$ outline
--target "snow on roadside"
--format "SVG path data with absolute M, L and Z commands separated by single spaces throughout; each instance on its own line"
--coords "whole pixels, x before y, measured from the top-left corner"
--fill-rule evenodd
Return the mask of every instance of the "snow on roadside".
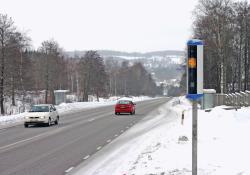
M 233 110 L 224 110 L 222 106 L 215 108 L 209 113 L 199 109 L 198 128 L 198 175 L 243 175 L 250 174 L 250 168 L 249 164 L 250 160 L 250 143 L 249 139 L 250 133 L 250 108 L 242 108 L 237 111 Z M 191 106 L 181 104 L 173 108 L 179 115 L 179 119 L 174 123 L 172 128 L 168 128 L 168 124 L 152 132 L 152 142 L 142 150 L 134 164 L 133 168 L 127 169 L 119 172 L 128 175 L 164 174 L 175 175 L 191 175 L 192 165 L 191 163 L 192 159 L 192 141 L 192 117 Z M 184 126 L 180 124 L 181 108 L 186 109 L 185 115 Z M 179 138 L 185 135 L 189 141 L 180 141 Z
M 114 175 L 192 175 L 192 135 L 192 115 L 190 103 L 183 97 L 178 105 L 178 100 L 172 101 L 158 110 L 158 114 L 151 114 L 155 118 L 145 122 L 139 123 L 111 143 L 110 145 L 103 149 L 103 153 L 97 154 L 93 160 L 76 172 L 77 175 L 89 174 L 94 175 L 101 175 L 105 174 Z M 202 110 L 197 111 L 199 115 L 198 122 L 198 175 L 250 175 L 250 168 L 249 164 L 250 160 L 250 143 L 249 139 L 250 133 L 250 107 L 244 107 L 238 110 L 225 110 L 223 106 L 214 108 L 211 112 L 206 112 Z M 184 125 L 181 125 L 181 113 L 185 109 L 185 116 Z M 133 137 L 139 132 L 140 133 L 137 137 Z M 145 129 L 141 133 L 141 128 Z
M 60 114 L 75 112 L 81 110 L 87 109 L 96 108 L 104 106 L 113 105 L 117 102 L 117 100 L 121 99 L 121 97 L 109 97 L 111 98 L 107 99 L 100 98 L 100 102 L 83 102 L 67 103 L 63 103 L 59 105 L 56 106 L 57 109 Z M 0 116 L 0 126 L 2 125 L 6 125 L 21 122 L 23 122 L 26 112 L 22 113 L 13 115 Z M 149 100 L 153 98 L 145 96 L 141 96 L 139 97 L 131 97 L 130 99 L 135 102 L 140 101 Z
M 4 116 L 0 116 L 0 126 L 3 125 L 7 125 L 15 123 L 23 122 L 25 114 L 27 113 L 25 112 L 23 113 L 22 113 L 14 115 Z
M 115 101 L 111 101 L 109 102 L 83 102 L 67 103 L 63 103 L 57 106 L 56 107 L 59 113 L 60 114 L 75 112 L 80 110 L 87 109 L 97 108 L 99 107 L 106 106 L 110 105 L 115 104 Z

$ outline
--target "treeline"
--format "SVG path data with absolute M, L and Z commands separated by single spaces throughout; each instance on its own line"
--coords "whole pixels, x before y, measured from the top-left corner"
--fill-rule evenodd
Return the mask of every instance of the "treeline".
M 162 89 L 157 87 L 151 76 L 145 69 L 141 63 L 138 63 L 131 65 L 127 62 L 120 64 L 114 59 L 105 60 L 95 51 L 87 51 L 83 57 L 68 58 L 64 56 L 63 51 L 58 43 L 54 40 L 45 40 L 37 50 L 32 49 L 31 40 L 25 33 L 20 32 L 14 24 L 13 20 L 7 15 L 0 14 L 0 100 L 1 114 L 5 114 L 4 107 L 4 102 L 11 97 L 12 105 L 15 105 L 16 96 L 20 96 L 24 97 L 30 92 L 37 92 L 44 91 L 45 96 L 44 103 L 55 103 L 54 90 L 61 89 L 68 90 L 78 96 L 80 101 L 88 101 L 88 95 L 95 95 L 97 99 L 101 96 L 126 95 L 151 95 L 162 94 Z
M 76 93 L 80 101 L 88 101 L 88 95 L 95 95 L 99 100 L 99 96 L 105 97 L 112 96 L 128 96 L 132 95 L 135 96 L 144 95 L 153 96 L 158 95 L 162 95 L 163 87 L 157 87 L 150 73 L 149 74 L 143 65 L 139 62 L 132 64 L 127 61 L 120 62 L 114 58 L 104 59 L 99 55 L 97 51 L 87 51 L 83 57 L 69 58 L 67 59 L 68 63 L 67 62 L 69 72 L 67 74 L 68 78 L 67 83 L 68 81 L 67 87 L 70 91 Z
M 148 96 L 162 95 L 163 91 L 163 87 L 157 87 L 150 73 L 147 72 L 147 71 L 144 67 L 140 62 L 135 63 L 131 66 L 128 61 L 123 61 L 120 65 L 117 60 L 111 58 L 111 59 L 106 60 L 105 64 L 107 68 L 109 77 L 109 86 L 108 88 L 109 94 L 118 95 L 136 95 L 134 96 L 143 95 L 150 95 Z
M 249 74 L 250 72 L 249 68 L 250 60 L 250 4 L 246 1 L 238 2 L 234 2 L 230 0 L 199 0 L 199 3 L 195 10 L 194 33 L 194 38 L 198 38 L 204 41 L 205 45 L 204 50 L 204 88 L 211 88 L 216 89 L 217 92 L 226 93 L 250 89 L 250 78 Z

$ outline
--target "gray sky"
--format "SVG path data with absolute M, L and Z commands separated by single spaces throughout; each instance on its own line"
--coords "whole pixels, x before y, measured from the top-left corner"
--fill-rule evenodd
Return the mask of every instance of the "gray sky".
M 102 49 L 106 49 L 132 52 L 137 51 L 144 52 L 162 50 L 184 50 L 186 41 L 191 37 L 192 12 L 199 0 L 1 0 L 0 7 L 1 13 L 5 13 L 12 17 L 17 27 L 22 31 L 27 31 L 28 35 L 32 38 L 32 43 L 36 48 L 40 45 L 42 41 L 53 38 L 58 42 L 63 49 L 68 51 L 73 50 Z

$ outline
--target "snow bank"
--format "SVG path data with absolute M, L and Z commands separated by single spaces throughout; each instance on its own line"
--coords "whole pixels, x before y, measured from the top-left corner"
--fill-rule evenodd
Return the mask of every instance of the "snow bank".
M 63 103 L 57 106 L 56 107 L 59 113 L 61 114 L 66 113 L 73 112 L 81 110 L 88 109 L 96 108 L 109 105 L 115 104 L 115 101 L 112 101 L 108 102 L 83 102 L 67 103 Z
M 192 175 L 192 146 L 191 142 L 192 138 L 191 134 L 192 132 L 192 118 L 191 105 L 184 97 L 173 100 L 153 113 L 140 123 L 136 125 L 107 146 L 79 170 L 76 174 L 107 175 L 147 175 L 151 174 L 158 175 Z M 208 113 L 201 110 L 198 111 L 198 175 L 232 175 L 230 174 L 240 175 L 250 174 L 250 168 L 249 164 L 250 160 L 250 143 L 249 139 L 250 133 L 250 108 L 244 108 L 237 110 L 226 110 L 221 106 L 213 109 Z M 184 110 L 185 115 L 184 125 L 181 125 L 181 114 Z
M 0 116 L 0 126 L 2 125 L 6 125 L 16 123 L 23 122 L 25 114 L 26 114 L 26 112 L 24 113 L 14 115 L 4 116 Z

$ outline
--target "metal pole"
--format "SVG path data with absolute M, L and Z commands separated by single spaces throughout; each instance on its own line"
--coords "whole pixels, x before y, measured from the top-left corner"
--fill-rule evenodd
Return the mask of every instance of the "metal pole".
M 198 131 L 197 133 L 198 128 L 197 125 L 198 127 L 197 116 L 197 101 L 195 100 L 193 100 L 192 113 L 192 126 L 193 124 L 192 129 L 192 175 L 197 175 L 197 135 Z

